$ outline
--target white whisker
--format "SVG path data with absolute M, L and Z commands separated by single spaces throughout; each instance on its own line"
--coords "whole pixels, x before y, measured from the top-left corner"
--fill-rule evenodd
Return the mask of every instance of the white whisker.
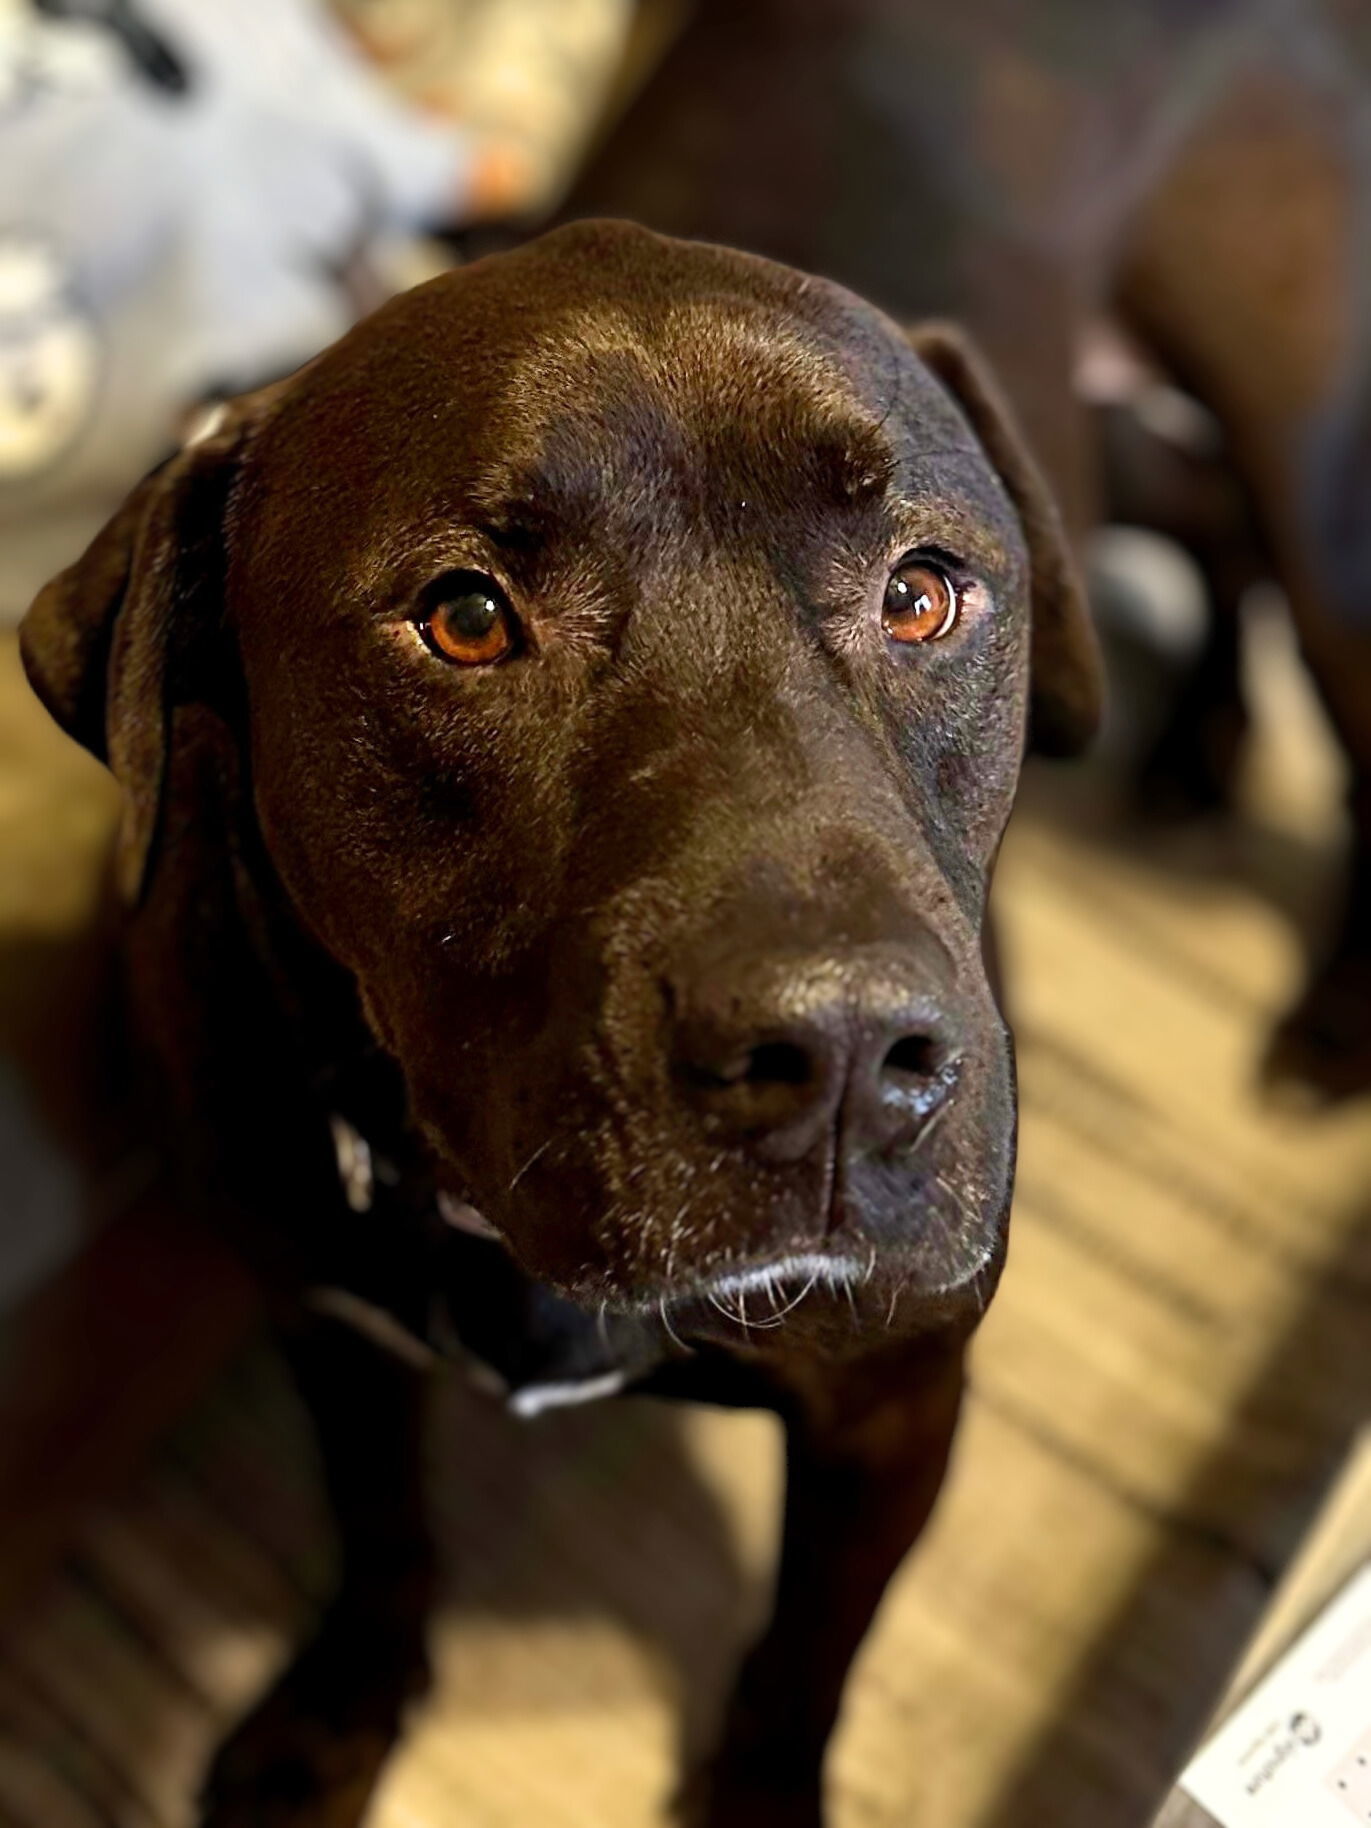
M 786 1305 L 778 1310 L 774 1310 L 772 1324 L 778 1326 L 791 1311 L 807 1298 L 817 1284 L 818 1277 L 816 1273 L 811 1275 L 800 1290 L 791 1299 Z
M 926 1144 L 953 1105 L 954 1100 L 948 1096 L 938 1107 L 927 1121 L 913 1143 L 904 1153 L 904 1160 L 918 1153 Z
M 724 1319 L 748 1331 L 772 1329 L 817 1288 L 848 1289 L 869 1274 L 866 1262 L 824 1251 L 801 1252 L 771 1263 L 728 1272 L 671 1295 L 651 1295 L 633 1304 L 640 1313 L 656 1311 L 666 1323 L 662 1303 L 706 1299 Z M 764 1291 L 771 1305 L 771 1314 L 761 1318 L 748 1313 L 746 1297 L 756 1290 Z
M 547 1150 L 555 1138 L 549 1136 L 534 1152 L 518 1171 L 509 1185 L 507 1192 L 512 1193 L 520 1182 Z
M 658 1301 L 658 1310 L 662 1325 L 668 1336 L 680 1350 L 687 1351 L 686 1346 L 672 1326 L 668 1313 L 667 1296 L 661 1295 Z
M 812 1277 L 816 1286 L 821 1283 L 835 1290 L 861 1278 L 862 1264 L 849 1257 L 841 1257 L 825 1252 L 803 1252 L 766 1265 L 725 1274 L 714 1281 L 709 1292 L 730 1295 L 768 1287 L 774 1289 L 803 1277 Z

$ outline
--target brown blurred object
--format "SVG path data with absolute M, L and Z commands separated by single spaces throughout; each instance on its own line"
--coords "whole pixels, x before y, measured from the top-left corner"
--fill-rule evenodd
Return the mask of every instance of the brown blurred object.
M 1129 323 L 1219 420 L 1257 534 L 1256 549 L 1285 593 L 1303 651 L 1349 763 L 1353 843 L 1345 900 L 1330 923 L 1330 942 L 1316 945 L 1310 981 L 1276 1028 L 1264 1065 L 1270 1082 L 1297 1095 L 1337 1097 L 1363 1093 L 1371 1083 L 1371 605 L 1354 594 L 1370 585 L 1358 547 L 1371 514 L 1371 421 L 1363 315 L 1365 252 L 1371 232 L 1367 175 L 1350 159 L 1347 138 L 1357 125 L 1312 88 L 1263 72 L 1240 84 L 1192 138 L 1182 159 L 1135 219 L 1118 274 L 1119 301 Z M 1197 741 L 1226 715 L 1222 692 L 1194 718 Z

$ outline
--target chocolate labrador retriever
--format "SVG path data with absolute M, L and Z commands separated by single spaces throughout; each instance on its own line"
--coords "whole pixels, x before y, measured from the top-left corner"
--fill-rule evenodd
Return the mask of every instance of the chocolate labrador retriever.
M 345 1543 L 341 1589 L 318 1638 L 215 1763 L 204 1818 L 215 1827 L 355 1823 L 422 1667 L 429 1566 L 418 1521 L 414 1359 L 472 1354 L 523 1412 L 621 1386 L 775 1408 L 788 1429 L 789 1493 L 774 1617 L 744 1665 L 717 1756 L 687 1782 L 681 1808 L 695 1824 L 811 1828 L 821 1820 L 821 1762 L 851 1656 L 940 1487 L 958 1408 L 964 1348 L 1001 1272 L 1016 1119 L 1011 1046 L 981 956 L 986 890 L 1027 740 L 1071 750 L 1096 718 L 1096 660 L 1056 516 L 975 356 L 940 326 L 909 334 L 839 288 L 753 257 L 588 223 L 442 278 L 390 303 L 295 377 L 229 407 L 220 426 L 145 482 L 82 558 L 39 595 L 22 632 L 32 682 L 61 724 L 108 762 L 127 792 L 119 854 L 134 1001 L 175 1097 L 192 1183 L 275 1290 L 299 1382 L 316 1419 Z M 340 1318 L 397 1347 L 389 1362 Z

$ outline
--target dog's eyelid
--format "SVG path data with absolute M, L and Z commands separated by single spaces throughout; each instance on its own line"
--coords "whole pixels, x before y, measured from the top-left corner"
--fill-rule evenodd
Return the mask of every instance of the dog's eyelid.
M 521 623 L 526 620 L 522 604 L 523 593 L 511 575 L 486 546 L 468 543 L 457 549 L 430 556 L 425 563 L 407 568 L 406 575 L 390 589 L 386 612 L 414 620 L 422 620 L 427 606 L 440 597 L 452 580 L 467 577 L 484 577 L 492 584 Z
M 460 573 L 486 573 L 513 603 L 519 599 L 513 579 L 487 540 L 463 536 L 469 531 L 462 528 L 460 537 L 416 537 L 395 544 L 375 559 L 365 577 L 358 580 L 358 593 L 377 614 L 386 617 L 416 615 L 424 600 L 443 585 L 444 581 Z
M 894 559 L 892 570 L 920 564 L 931 564 L 946 572 L 951 580 L 960 586 L 976 580 L 977 572 L 974 564 L 949 548 L 933 541 L 923 541 L 900 552 Z
M 893 565 L 909 552 L 942 556 L 942 563 L 954 562 L 966 572 L 988 578 L 1015 568 L 1019 529 L 1015 523 L 1001 520 L 976 496 L 955 486 L 934 492 L 916 488 L 891 496 L 886 505 L 884 516 Z

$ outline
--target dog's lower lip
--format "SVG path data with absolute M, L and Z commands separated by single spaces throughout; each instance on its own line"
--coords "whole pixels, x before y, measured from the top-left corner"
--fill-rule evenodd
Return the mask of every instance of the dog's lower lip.
M 758 1311 L 760 1321 L 778 1309 L 788 1311 L 818 1289 L 838 1290 L 850 1287 L 869 1276 L 871 1265 L 869 1257 L 866 1261 L 825 1251 L 801 1251 L 790 1255 L 719 1271 L 667 1298 L 667 1306 L 678 1311 L 708 1304 L 745 1302 L 749 1295 L 758 1294 L 770 1301 L 770 1311 L 765 1306 Z M 656 1309 L 659 1304 L 654 1301 L 647 1305 Z
M 727 1294 L 743 1293 L 789 1281 L 808 1280 L 837 1287 L 845 1284 L 865 1273 L 865 1267 L 854 1259 L 823 1252 L 812 1251 L 799 1253 L 776 1260 L 724 1273 L 711 1279 L 704 1292 Z

